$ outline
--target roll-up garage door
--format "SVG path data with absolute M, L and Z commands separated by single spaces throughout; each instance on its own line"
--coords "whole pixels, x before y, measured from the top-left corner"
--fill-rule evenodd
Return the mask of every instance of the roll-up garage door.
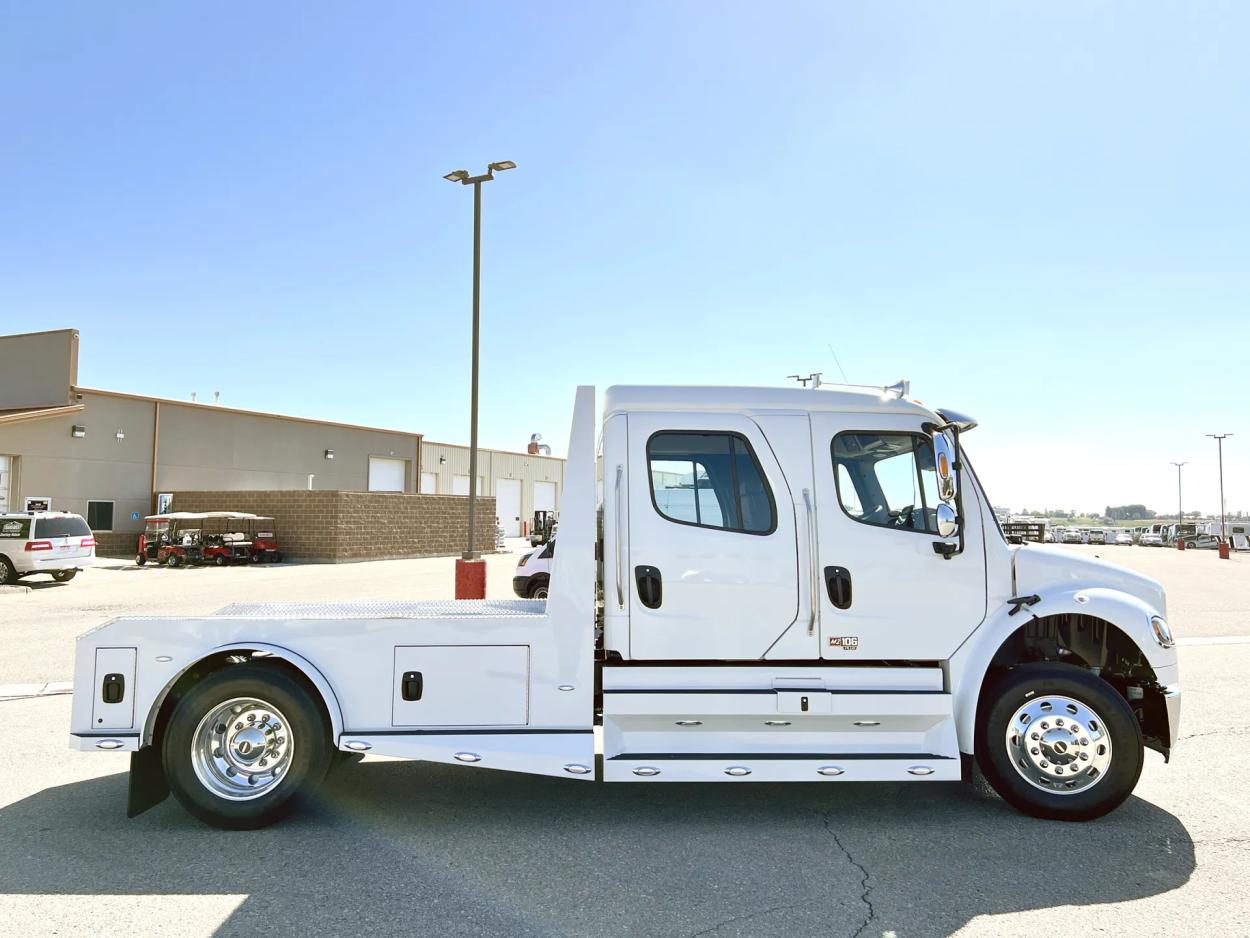
M 534 511 L 544 510 L 553 512 L 556 508 L 556 483 L 537 481 L 534 485 Z
M 382 491 L 403 492 L 405 488 L 405 460 L 379 457 L 369 457 L 368 491 Z
M 509 479 L 496 479 L 495 484 L 496 510 L 497 516 L 507 538 L 520 536 L 521 487 L 521 480 Z

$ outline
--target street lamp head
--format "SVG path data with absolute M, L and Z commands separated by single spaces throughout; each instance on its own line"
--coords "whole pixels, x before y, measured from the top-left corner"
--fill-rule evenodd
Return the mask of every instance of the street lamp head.
M 493 171 L 502 171 L 514 169 L 516 168 L 516 163 L 510 160 L 488 163 L 488 168 Z
M 462 182 L 470 176 L 467 171 L 462 169 L 459 169 L 447 174 L 443 178 L 449 181 L 456 182 Z

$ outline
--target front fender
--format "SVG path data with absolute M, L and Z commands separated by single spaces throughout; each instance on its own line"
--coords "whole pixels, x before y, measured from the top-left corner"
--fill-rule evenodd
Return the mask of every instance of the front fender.
M 1024 606 L 1016 615 L 1011 615 L 1011 604 L 990 615 L 949 660 L 950 686 L 953 694 L 957 733 L 961 752 L 973 753 L 978 702 L 986 674 L 996 654 L 1016 631 L 1033 619 L 1069 614 L 1090 616 L 1111 623 L 1135 644 L 1155 674 L 1157 683 L 1168 689 L 1168 725 L 1169 747 L 1176 742 L 1179 719 L 1179 672 L 1175 647 L 1165 649 L 1155 640 L 1150 618 L 1159 614 L 1152 606 L 1135 596 L 1117 589 L 1100 588 L 1059 588 L 1039 593 L 1041 600 L 1032 606 Z

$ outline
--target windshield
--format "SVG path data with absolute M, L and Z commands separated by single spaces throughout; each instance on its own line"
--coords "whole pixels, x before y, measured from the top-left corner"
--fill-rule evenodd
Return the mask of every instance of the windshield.
M 33 536 L 40 538 L 48 538 L 78 536 L 89 536 L 91 531 L 86 522 L 80 517 L 74 516 L 67 517 L 41 518 L 35 519 L 35 532 Z

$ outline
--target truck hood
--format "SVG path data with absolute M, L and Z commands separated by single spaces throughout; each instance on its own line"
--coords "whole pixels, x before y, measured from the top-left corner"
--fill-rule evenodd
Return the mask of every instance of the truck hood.
M 1017 548 L 1014 558 L 1017 595 L 1041 594 L 1050 589 L 1108 588 L 1120 590 L 1142 601 L 1166 618 L 1166 595 L 1161 583 L 1154 579 L 1110 562 L 1085 556 L 1058 546 L 1032 543 L 1028 543 Z

